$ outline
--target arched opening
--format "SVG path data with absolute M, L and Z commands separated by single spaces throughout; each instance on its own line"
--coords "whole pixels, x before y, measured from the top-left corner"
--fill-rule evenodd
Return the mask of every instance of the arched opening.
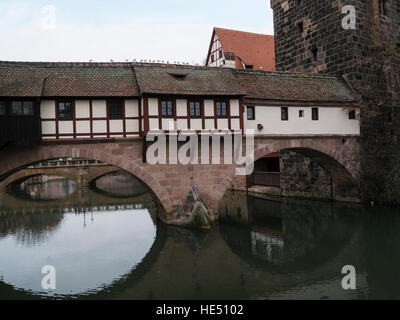
M 34 296 L 43 296 L 72 297 L 101 294 L 105 289 L 118 283 L 123 284 L 128 275 L 130 276 L 153 249 L 158 235 L 157 219 L 162 207 L 153 192 L 139 179 L 115 166 L 95 160 L 67 158 L 53 158 L 24 165 L 4 175 L 3 184 L 27 187 L 32 193 L 39 193 L 41 185 L 58 182 L 63 179 L 73 179 L 84 187 L 69 196 L 63 198 L 49 197 L 44 202 L 34 198 L 17 198 L 10 192 L 2 194 L 0 198 L 0 255 L 7 256 L 7 262 L 2 263 L 1 277 L 5 279 L 5 287 L 12 286 L 15 291 L 28 292 Z M 106 190 L 102 193 L 93 192 L 89 187 L 89 182 L 98 181 L 111 173 L 122 172 L 126 180 L 114 179 L 110 183 L 114 184 L 111 189 L 117 190 L 129 187 L 129 183 L 135 181 L 130 193 L 121 197 L 107 193 L 107 182 L 102 183 Z M 36 274 L 41 274 L 41 268 L 48 263 L 49 251 L 51 255 L 51 263 L 57 270 L 57 290 L 47 291 L 40 287 L 41 282 L 35 280 Z M 21 256 L 24 256 L 24 263 L 18 269 L 18 274 L 15 270 Z M 31 281 L 27 283 L 21 280 L 21 274 Z M 54 185 L 49 189 L 54 191 Z
M 354 178 L 344 166 L 338 161 L 332 157 L 320 151 L 308 148 L 297 147 L 295 148 L 283 148 L 277 151 L 258 154 L 257 160 L 255 161 L 253 174 L 247 177 L 247 188 L 251 191 L 265 193 L 273 195 L 336 200 L 353 201 L 358 202 L 360 199 L 360 194 L 359 187 Z

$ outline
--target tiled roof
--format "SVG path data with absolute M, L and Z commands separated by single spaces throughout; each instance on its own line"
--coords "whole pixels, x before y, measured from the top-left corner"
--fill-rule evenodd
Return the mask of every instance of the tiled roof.
M 126 63 L 52 63 L 0 62 L 0 96 L 16 96 L 20 97 L 29 96 L 55 97 L 62 96 L 91 97 L 114 96 L 139 96 L 139 94 L 134 73 L 132 69 L 132 64 Z
M 237 70 L 236 73 L 239 81 L 247 93 L 246 98 L 268 100 L 295 101 L 320 102 L 350 102 L 356 99 L 350 88 L 342 81 L 336 77 L 321 75 L 311 75 L 281 72 L 256 71 L 252 70 Z
M 342 81 L 335 77 L 320 75 L 301 75 L 293 73 L 249 70 L 238 70 L 223 68 L 177 65 L 159 64 L 124 63 L 50 63 L 0 62 L 0 97 L 105 97 L 118 96 L 122 97 L 139 96 L 143 93 L 148 94 L 228 96 L 244 96 L 250 99 L 292 101 L 329 102 L 350 102 L 356 100 L 350 88 Z
M 213 28 L 218 37 L 224 51 L 224 52 L 233 53 L 236 55 L 236 68 L 244 69 L 243 68 L 240 63 L 240 59 L 247 65 L 252 65 L 254 70 L 266 70 L 275 71 L 275 51 L 274 36 L 226 29 L 220 28 Z
M 238 82 L 233 70 L 224 68 L 196 67 L 192 66 L 176 65 L 146 64 L 141 64 L 134 67 L 139 87 L 142 93 L 165 94 L 192 95 L 243 95 L 246 93 Z

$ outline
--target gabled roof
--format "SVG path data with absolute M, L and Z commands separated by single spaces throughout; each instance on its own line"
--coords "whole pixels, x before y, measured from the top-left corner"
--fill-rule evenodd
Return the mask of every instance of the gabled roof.
M 239 83 L 234 73 L 234 70 L 223 68 L 215 68 L 194 66 L 176 65 L 148 64 L 136 64 L 134 68 L 141 93 L 165 94 L 188 95 L 245 95 L 245 92 Z
M 40 63 L 18 62 L 0 62 L 0 96 L 31 97 L 70 97 L 68 96 L 83 97 L 122 96 L 140 96 L 135 77 L 131 64 L 127 63 Z
M 309 74 L 300 74 L 284 72 L 275 72 L 248 70 L 235 70 L 239 81 L 247 93 L 246 98 L 252 99 L 290 101 L 317 102 L 352 102 L 356 100 L 355 96 L 350 88 L 343 81 L 336 77 L 330 76 Z
M 236 68 L 243 69 L 241 65 L 241 61 L 247 65 L 252 65 L 254 70 L 266 70 L 275 71 L 275 51 L 274 36 L 240 31 L 220 28 L 215 27 L 213 35 L 217 34 L 219 40 L 224 51 L 228 53 L 234 53 L 236 57 Z

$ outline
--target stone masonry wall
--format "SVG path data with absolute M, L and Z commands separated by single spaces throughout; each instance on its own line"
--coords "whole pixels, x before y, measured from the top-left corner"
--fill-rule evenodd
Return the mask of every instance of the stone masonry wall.
M 280 157 L 281 169 L 281 193 L 285 196 L 297 196 L 309 198 L 316 198 L 331 199 L 331 179 L 323 169 L 313 160 L 301 154 L 287 150 L 283 150 Z
M 379 35 L 384 35 L 388 41 L 400 48 L 400 0 L 376 0 L 271 0 L 271 6 L 274 12 L 276 59 L 276 67 L 278 71 L 306 72 L 343 76 L 363 100 L 361 111 L 360 161 L 361 165 L 361 188 L 364 201 L 387 204 L 400 204 L 400 102 L 400 65 L 392 54 L 386 56 L 380 73 L 375 71 L 381 66 L 374 62 L 371 67 L 368 63 L 375 54 L 372 28 Z M 356 30 L 345 30 L 342 26 L 342 19 L 346 16 L 340 12 L 345 5 L 353 5 L 356 10 Z M 374 91 L 378 89 L 378 83 L 383 85 L 382 91 L 390 103 L 378 101 L 379 93 Z M 385 3 L 385 10 L 378 5 Z

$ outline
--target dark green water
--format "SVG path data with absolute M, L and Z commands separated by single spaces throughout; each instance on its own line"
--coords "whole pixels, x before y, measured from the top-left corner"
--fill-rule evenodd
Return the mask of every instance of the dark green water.
M 400 217 L 396 209 L 371 208 L 367 210 L 357 205 L 297 200 L 271 201 L 248 196 L 244 193 L 227 192 L 220 206 L 220 223 L 210 231 L 198 231 L 167 226 L 156 221 L 158 206 L 150 193 L 129 197 L 115 197 L 89 190 L 73 190 L 69 181 L 58 180 L 52 183 L 29 188 L 29 198 L 23 189 L 24 197 L 17 193 L 0 195 L 0 299 L 60 298 L 81 299 L 334 299 L 400 299 Z M 344 290 L 341 285 L 343 276 L 341 270 L 344 265 L 353 265 L 356 270 L 356 290 Z M 46 290 L 41 287 L 44 265 L 53 265 L 56 271 L 56 290 Z M 63 189 L 67 198 L 58 199 Z

